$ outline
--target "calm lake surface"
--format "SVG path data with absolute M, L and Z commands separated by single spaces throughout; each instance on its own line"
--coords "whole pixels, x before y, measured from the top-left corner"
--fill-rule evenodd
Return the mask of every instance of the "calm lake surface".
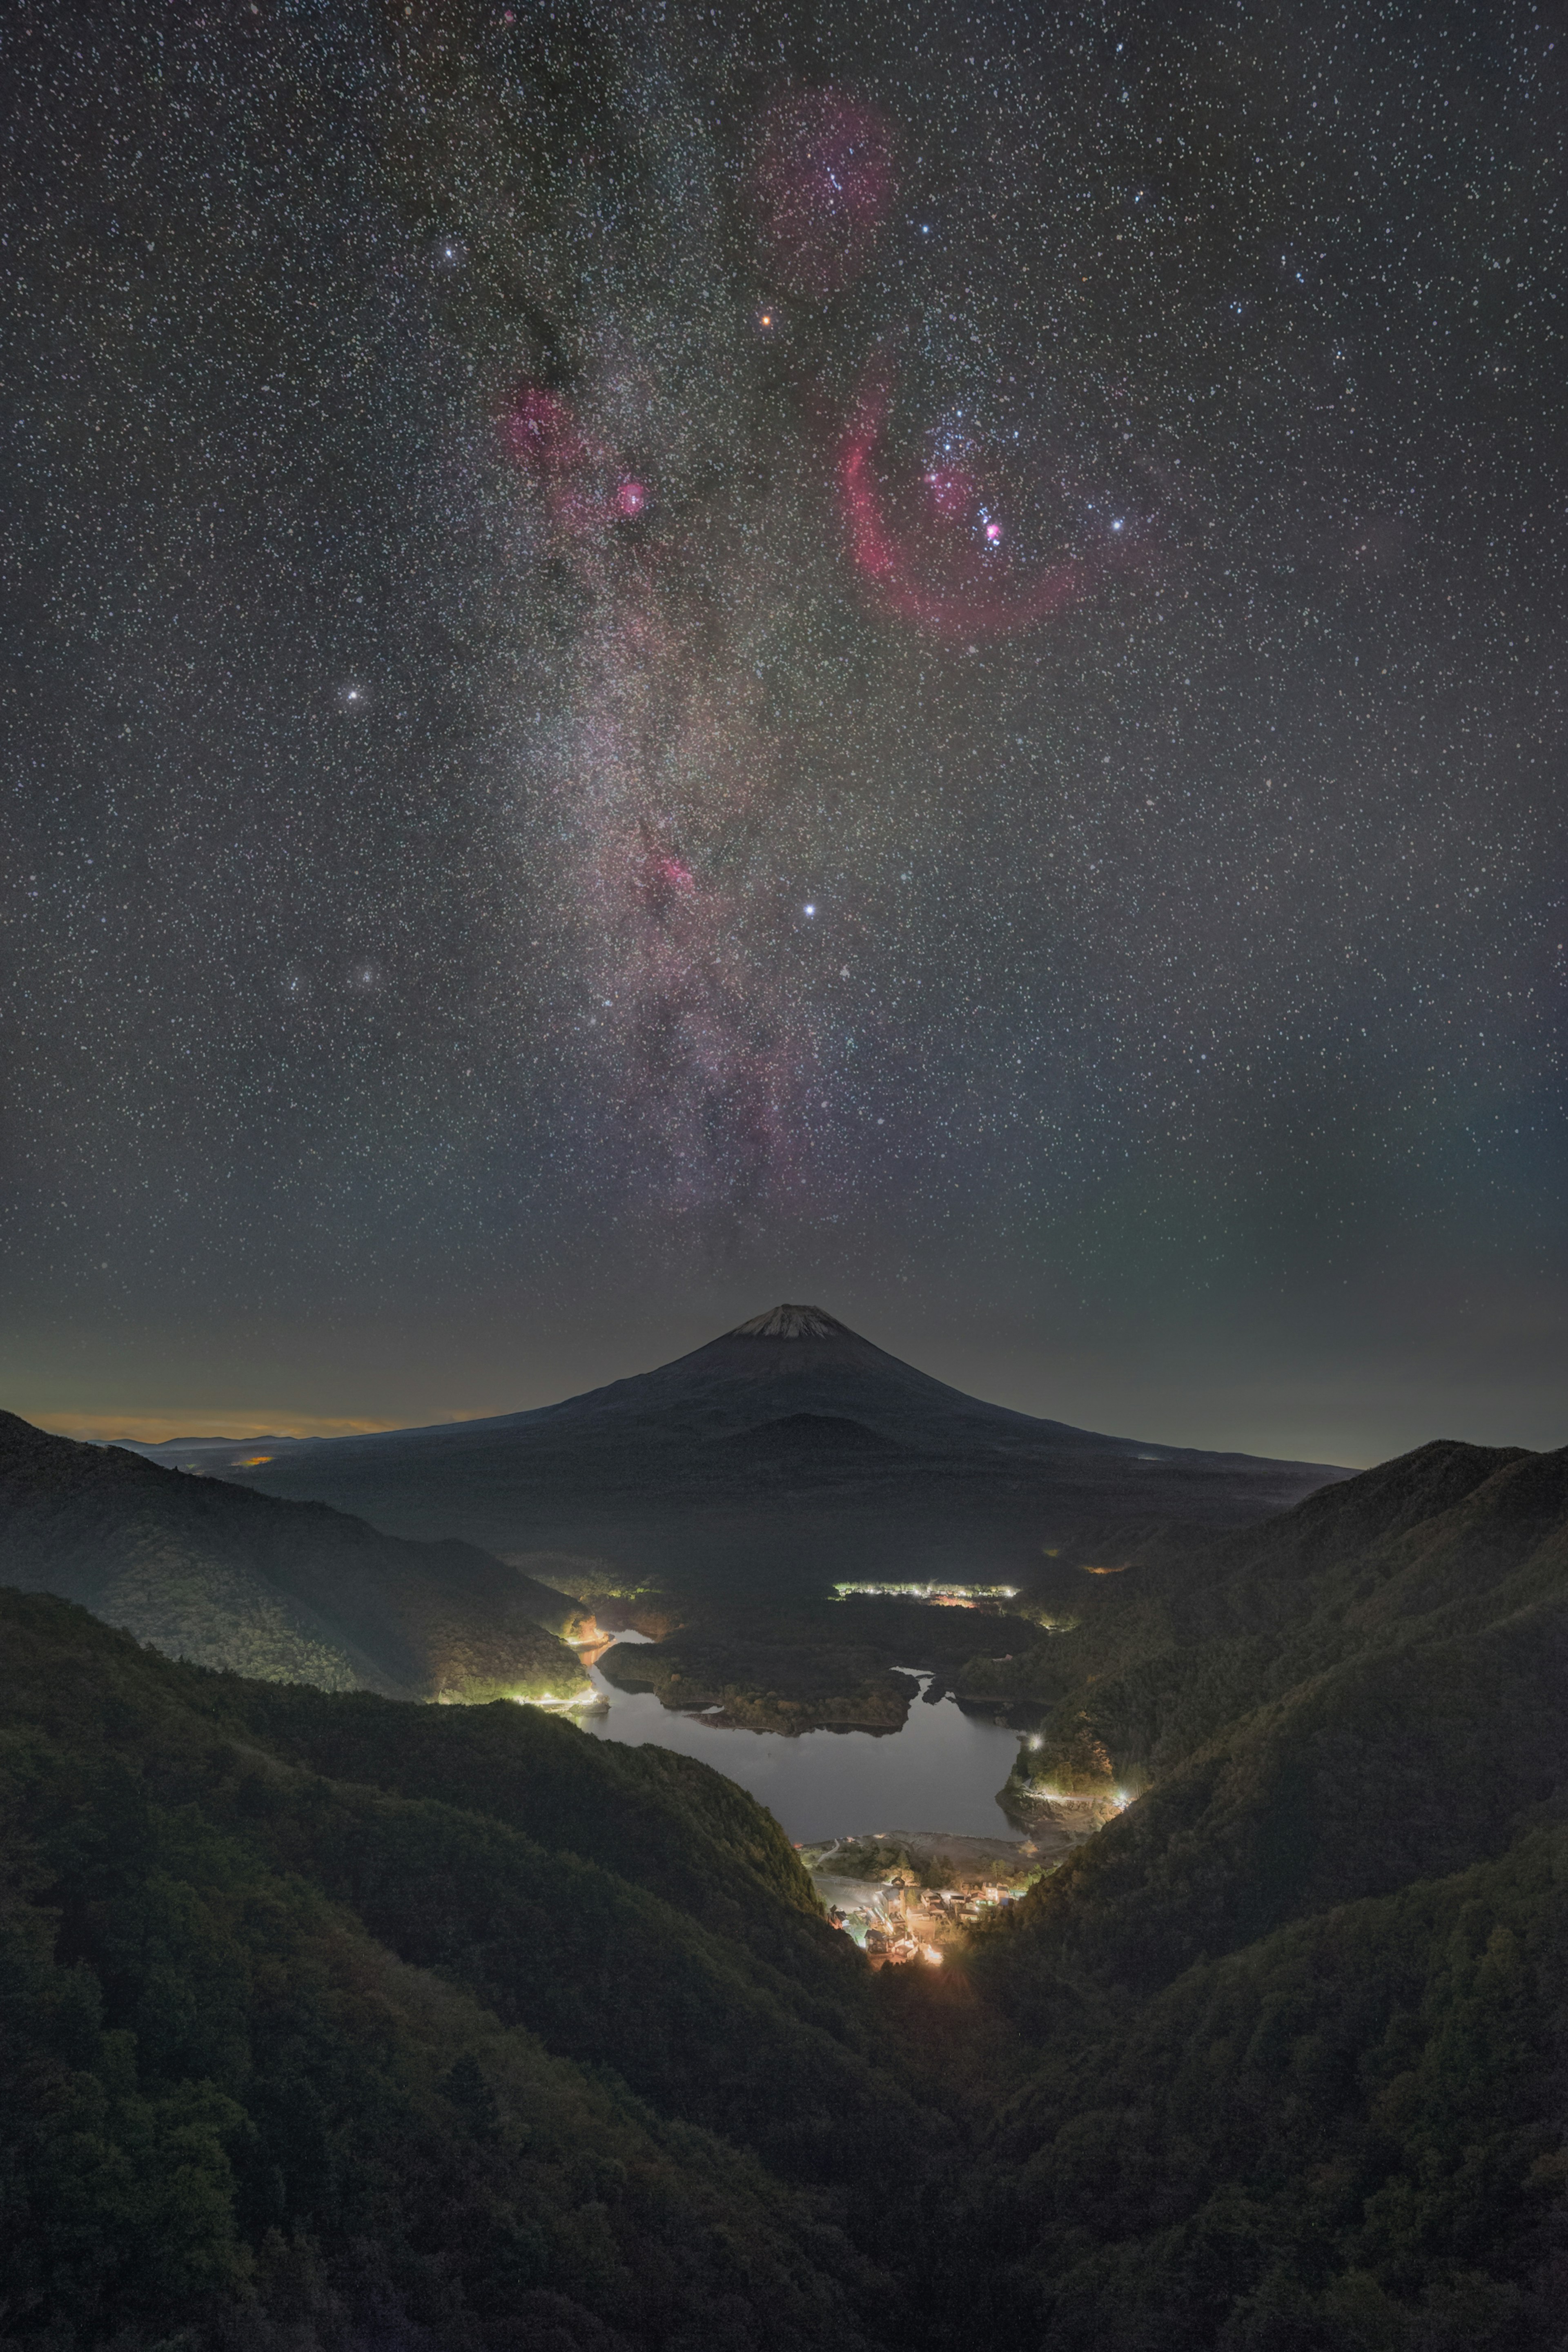
M 790 1838 L 801 1842 L 896 1829 L 1017 1838 L 995 1801 L 1016 1755 L 1019 1734 L 965 1715 L 952 1698 L 913 1704 L 904 1729 L 890 1735 L 819 1730 L 793 1737 L 708 1726 L 700 1717 L 667 1711 L 653 1694 L 624 1694 L 595 1670 L 589 1674 L 611 1712 L 583 1721 L 589 1735 L 632 1744 L 652 1744 L 696 1758 L 730 1777 L 767 1806 Z

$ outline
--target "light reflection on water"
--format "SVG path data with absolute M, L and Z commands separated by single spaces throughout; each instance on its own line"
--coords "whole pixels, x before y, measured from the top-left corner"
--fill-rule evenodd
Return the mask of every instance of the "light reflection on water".
M 590 1735 L 632 1744 L 652 1744 L 696 1758 L 724 1773 L 766 1805 L 789 1837 L 801 1842 L 895 1829 L 1017 1838 L 994 1800 L 1009 1773 L 1018 1746 L 1018 1734 L 965 1715 L 952 1698 L 912 1704 L 904 1729 L 891 1735 L 820 1730 L 793 1736 L 721 1727 L 663 1708 L 656 1695 L 622 1692 L 591 1668 L 594 1685 L 609 1703 L 610 1714 L 582 1719 Z

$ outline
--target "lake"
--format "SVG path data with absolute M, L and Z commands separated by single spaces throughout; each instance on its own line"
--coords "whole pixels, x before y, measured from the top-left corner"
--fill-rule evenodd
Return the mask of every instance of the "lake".
M 995 1801 L 1017 1752 L 1019 1734 L 964 1714 L 951 1697 L 912 1704 L 904 1729 L 890 1734 L 822 1729 L 795 1736 L 710 1726 L 700 1717 L 668 1711 L 653 1694 L 623 1693 L 590 1668 L 595 1689 L 609 1702 L 609 1714 L 579 1719 L 590 1736 L 633 1744 L 652 1744 L 699 1759 L 729 1777 L 767 1806 L 791 1840 L 802 1842 L 900 1829 L 1018 1838 Z

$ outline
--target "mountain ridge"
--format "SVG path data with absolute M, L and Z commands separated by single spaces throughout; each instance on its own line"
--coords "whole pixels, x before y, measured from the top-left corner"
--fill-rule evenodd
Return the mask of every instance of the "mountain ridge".
M 206 1467 L 268 1494 L 325 1500 L 409 1538 L 455 1534 L 500 1554 L 548 1551 L 614 1561 L 629 1584 L 654 1579 L 710 1592 L 821 1591 L 844 1573 L 952 1571 L 964 1559 L 982 1581 L 1016 1577 L 1066 1529 L 1124 1509 L 1234 1525 L 1260 1517 L 1348 1474 L 1335 1465 L 1213 1453 L 1093 1433 L 972 1397 L 880 1349 L 820 1307 L 784 1303 L 663 1365 L 521 1413 L 301 1443 L 260 1464 L 243 1459 L 247 1448 L 212 1449 Z M 794 1432 L 774 1449 L 789 1455 L 783 1488 L 778 1463 L 713 1447 L 711 1440 L 788 1422 Z M 840 1442 L 850 1422 L 897 1445 L 898 1455 Z
M 509 1691 L 568 1699 L 589 1689 L 575 1654 L 558 1636 L 582 1613 L 581 1605 L 472 1547 L 453 1541 L 424 1545 L 384 1533 L 317 1500 L 282 1500 L 227 1481 L 192 1476 L 124 1449 L 78 1444 L 0 1412 L 0 1582 L 78 1601 L 165 1652 L 210 1665 L 398 1697 L 474 1696 Z
M 684 1393 L 697 1403 L 731 1381 L 753 1386 L 839 1377 L 851 1370 L 890 1381 L 889 1393 L 931 1400 L 973 1422 L 994 1422 L 1010 1433 L 1038 1433 L 1142 1458 L 1286 1466 L 1336 1477 L 1351 1475 L 1342 1465 L 1291 1461 L 1234 1451 L 1184 1446 L 1105 1433 L 973 1396 L 886 1351 L 819 1307 L 781 1304 L 647 1371 L 627 1374 L 547 1403 L 504 1412 L 321 1438 L 207 1440 L 198 1438 L 123 1443 L 148 1455 L 184 1445 L 204 1445 L 239 1454 L 258 1443 L 272 1443 L 296 1449 L 344 1451 L 415 1440 L 462 1442 L 482 1434 L 540 1426 L 554 1419 L 632 1406 L 655 1405 Z M 776 1342 L 785 1352 L 773 1357 L 749 1343 Z

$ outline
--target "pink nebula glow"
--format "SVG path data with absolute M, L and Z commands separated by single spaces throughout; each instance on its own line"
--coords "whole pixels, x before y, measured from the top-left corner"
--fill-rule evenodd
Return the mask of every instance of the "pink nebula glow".
M 546 478 L 559 478 L 578 468 L 586 461 L 590 452 L 569 407 L 560 398 L 526 378 L 517 385 L 502 429 L 515 455 L 530 471 Z
M 1002 527 L 988 521 L 982 541 L 974 533 L 979 488 L 964 467 L 942 466 L 922 476 L 928 520 L 899 528 L 874 466 L 891 405 L 890 373 L 874 366 L 865 379 L 841 438 L 837 464 L 839 489 L 852 561 L 879 604 L 899 617 L 943 640 L 1004 635 L 1038 625 L 1085 593 L 1084 567 L 1066 558 L 1042 570 L 1017 569 L 1001 551 Z
M 689 866 L 678 855 L 646 840 L 637 864 L 636 877 L 640 893 L 653 909 L 667 908 L 674 901 L 695 896 L 697 880 Z
M 646 509 L 648 499 L 647 483 L 628 472 L 624 459 L 584 430 L 569 403 L 526 376 L 517 383 L 501 420 L 502 437 L 527 478 L 542 487 L 550 521 L 565 535 L 580 539 L 604 533 L 615 521 L 637 518 Z

